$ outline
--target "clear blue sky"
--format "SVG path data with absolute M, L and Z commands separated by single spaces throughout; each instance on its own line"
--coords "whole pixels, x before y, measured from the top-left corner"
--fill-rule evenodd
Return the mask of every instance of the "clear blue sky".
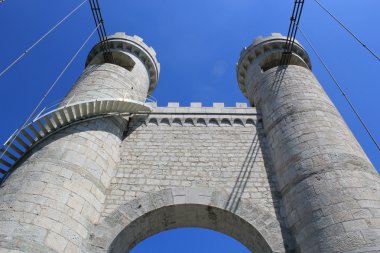
M 235 76 L 235 65 L 239 57 L 240 50 L 251 43 L 253 38 L 259 35 L 267 35 L 273 32 L 286 33 L 294 0 L 194 0 L 190 1 L 178 0 L 141 0 L 137 1 L 119 0 L 108 1 L 99 0 L 106 23 L 106 27 L 109 34 L 120 31 L 139 35 L 156 50 L 161 64 L 161 76 L 154 95 L 158 100 L 159 106 L 165 106 L 169 102 L 179 101 L 185 107 L 191 102 L 201 102 L 206 105 L 210 105 L 214 102 L 222 102 L 231 107 L 236 102 L 246 101 L 238 88 Z M 68 61 L 92 30 L 94 26 L 88 3 L 83 8 L 39 45 L 7 74 L 0 78 L 1 111 L 0 140 L 2 144 L 15 129 L 19 127 Z M 379 77 L 380 64 L 322 11 L 313 0 L 307 0 L 301 23 L 303 28 L 308 34 L 336 77 L 341 83 L 377 140 L 380 140 L 380 94 Z M 54 0 L 7 0 L 0 4 L 0 29 L 2 36 L 0 43 L 0 69 L 4 68 L 53 25 L 83 0 L 60 1 Z M 376 52 L 380 55 L 380 34 L 378 33 L 380 0 L 357 1 L 349 0 L 321 1 Z M 314 72 L 339 110 L 377 169 L 380 169 L 380 153 L 372 143 L 338 91 L 302 38 L 298 37 L 311 56 Z M 98 41 L 95 35 L 82 52 L 48 99 L 51 102 L 63 97 L 78 77 L 83 69 L 86 56 L 93 44 Z M 160 242 L 163 246 L 170 237 L 172 243 L 181 242 L 180 235 L 200 240 L 205 236 L 219 241 L 221 249 L 226 242 L 222 237 L 205 231 L 194 233 L 185 229 L 184 232 L 165 233 L 144 243 L 147 247 L 139 252 L 152 252 L 152 244 Z M 200 248 L 191 252 L 209 252 L 206 245 L 199 243 Z M 245 252 L 237 248 L 228 252 Z

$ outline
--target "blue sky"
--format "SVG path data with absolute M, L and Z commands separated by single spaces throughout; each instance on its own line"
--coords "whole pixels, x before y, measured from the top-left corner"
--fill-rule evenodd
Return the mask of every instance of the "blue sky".
M 224 234 L 206 229 L 183 228 L 179 229 L 176 229 L 165 231 L 150 237 L 135 247 L 131 252 L 132 253 L 184 253 L 214 252 L 217 253 L 249 253 L 250 251 L 244 246 L 234 239 Z
M 242 48 L 250 44 L 257 35 L 268 35 L 272 32 L 286 33 L 294 0 L 194 0 L 190 1 L 178 0 L 141 0 L 137 1 L 117 0 L 110 1 L 100 0 L 108 34 L 120 31 L 141 36 L 145 42 L 156 49 L 161 66 L 161 76 L 154 94 L 160 106 L 166 106 L 168 102 L 178 102 L 185 107 L 192 102 L 201 102 L 208 107 L 213 102 L 223 102 L 228 106 L 233 106 L 237 102 L 246 101 L 238 88 L 235 72 L 235 66 Z M 20 126 L 72 56 L 90 33 L 94 26 L 89 6 L 85 4 L 78 12 L 32 51 L 18 64 L 0 79 L 1 114 L 0 141 L 4 142 L 14 130 Z M 313 0 L 308 0 L 302 17 L 301 25 L 312 41 L 348 94 L 377 140 L 380 140 L 380 89 L 378 76 L 380 63 L 326 15 Z M 54 0 L 7 0 L 0 4 L 0 29 L 2 36 L 0 43 L 0 69 L 4 68 L 52 26 L 83 0 L 60 1 Z M 376 0 L 356 1 L 350 0 L 321 1 L 376 52 L 380 55 L 380 36 L 378 32 L 380 1 Z M 303 39 L 298 35 L 299 41 L 304 45 L 312 59 L 313 71 L 357 138 L 376 168 L 380 169 L 380 154 L 348 107 L 345 101 Z M 62 79 L 47 100 L 47 104 L 63 97 L 83 70 L 86 55 L 99 38 L 94 36 Z

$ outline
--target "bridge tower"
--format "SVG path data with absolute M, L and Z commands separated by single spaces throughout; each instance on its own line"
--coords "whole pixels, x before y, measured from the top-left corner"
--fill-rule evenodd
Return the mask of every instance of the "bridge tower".
M 280 62 L 286 38 L 278 34 L 256 39 L 252 45 L 242 51 L 237 69 L 238 85 L 253 107 L 238 102 L 235 107 L 225 107 L 223 103 L 214 103 L 212 107 L 205 107 L 200 103 L 193 103 L 188 107 L 182 107 L 177 103 L 169 103 L 167 107 L 148 106 L 144 101 L 157 85 L 159 66 L 153 49 L 145 45 L 141 38 L 118 33 L 108 38 L 115 63 L 106 63 L 101 44 L 96 45 L 89 54 L 84 72 L 69 93 L 56 108 L 42 113 L 16 136 L 14 144 L 8 143 L 7 158 L 0 159 L 0 173 L 7 175 L 0 186 L 0 251 L 84 253 L 127 252 L 144 239 L 159 232 L 182 227 L 198 227 L 212 229 L 226 234 L 238 240 L 253 252 L 274 253 L 299 252 L 376 252 L 380 250 L 380 177 L 312 73 L 309 57 L 300 44 L 296 41 L 289 65 L 281 66 Z
M 145 104 L 146 97 L 155 89 L 159 74 L 159 64 L 154 50 L 146 45 L 141 38 L 128 36 L 123 33 L 118 33 L 107 38 L 115 63 L 105 63 L 101 42 L 94 46 L 87 58 L 85 70 L 72 89 L 55 110 L 47 113 L 22 131 L 7 153 L 17 162 L 8 171 L 7 179 L 0 187 L 0 251 L 15 250 L 22 252 L 84 252 L 84 240 L 89 238 L 92 226 L 99 221 L 108 188 L 120 158 L 120 146 L 124 130 L 128 120 L 128 113 L 151 110 Z M 22 155 L 20 159 L 9 153 L 16 147 L 21 144 L 17 151 Z M 3 164 L 10 166 L 10 162 L 3 160 Z
M 380 179 L 378 174 L 353 135 L 313 74 L 309 57 L 304 49 L 297 41 L 294 45 L 292 57 L 289 65 L 281 66 L 280 62 L 286 38 L 277 33 L 265 38 L 259 37 L 247 48 L 242 51 L 237 70 L 237 76 L 240 88 L 251 104 L 256 106 L 262 117 L 264 131 L 268 144 L 274 171 L 278 181 L 277 185 L 284 207 L 285 220 L 296 243 L 296 249 L 301 252 L 380 252 Z

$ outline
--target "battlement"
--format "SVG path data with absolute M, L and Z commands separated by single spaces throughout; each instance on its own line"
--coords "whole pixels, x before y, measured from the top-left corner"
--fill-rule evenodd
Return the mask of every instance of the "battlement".
M 159 76 L 160 70 L 160 65 L 156 57 L 156 53 L 154 49 L 143 42 L 143 39 L 138 36 L 129 36 L 122 32 L 119 32 L 107 37 L 108 45 L 112 54 L 114 60 L 114 64 L 122 67 L 130 71 L 133 69 L 136 64 L 136 61 L 140 61 L 145 67 L 149 75 L 149 89 L 148 93 L 151 94 L 155 88 L 157 84 Z M 104 50 L 103 45 L 100 41 L 98 44 L 93 47 L 88 56 L 86 62 L 85 66 L 88 66 L 105 63 L 104 58 L 102 53 Z
M 265 37 L 260 36 L 256 38 L 250 46 L 244 48 L 241 52 L 239 61 L 236 67 L 238 84 L 244 96 L 248 98 L 252 102 L 250 87 L 247 86 L 247 82 L 254 78 L 260 79 L 261 73 L 265 72 L 270 69 L 281 65 L 281 60 L 284 50 L 288 41 L 286 36 L 284 36 L 279 33 L 273 33 L 269 36 Z M 308 69 L 312 68 L 310 59 L 306 51 L 296 39 L 292 48 L 292 56 L 290 59 L 289 65 L 294 65 L 301 66 Z
M 130 125 L 133 128 L 137 128 L 142 125 L 149 126 L 171 126 L 194 127 L 257 127 L 261 121 L 256 109 L 252 107 L 248 107 L 246 103 L 236 103 L 235 107 L 225 107 L 223 103 L 213 103 L 213 106 L 207 107 L 202 106 L 202 103 L 197 102 L 193 102 L 188 106 L 181 107 L 178 102 L 171 102 L 165 107 L 157 107 L 155 103 L 150 105 L 152 111 L 148 113 L 141 113 L 134 114 L 134 118 Z
M 252 107 L 248 107 L 247 103 L 239 103 L 241 102 L 236 103 L 234 107 L 226 107 L 224 103 L 215 103 L 211 106 L 204 106 L 199 102 L 194 102 L 190 103 L 190 106 L 182 106 L 177 102 L 169 102 L 166 107 L 161 107 L 154 103 L 147 103 L 152 109 L 151 114 L 161 114 L 159 113 L 167 114 L 171 113 L 178 114 L 225 114 L 223 115 L 230 114 L 239 114 L 256 115 L 257 113 L 256 108 Z

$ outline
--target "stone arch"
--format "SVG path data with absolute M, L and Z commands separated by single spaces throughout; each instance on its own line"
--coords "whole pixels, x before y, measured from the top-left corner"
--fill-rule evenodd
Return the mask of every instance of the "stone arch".
M 188 118 L 186 119 L 185 120 L 184 125 L 187 126 L 195 126 L 193 119 L 189 118 Z
M 209 120 L 208 125 L 209 126 L 219 126 L 219 124 L 217 120 L 213 118 Z
M 158 126 L 158 122 L 156 118 L 152 118 L 150 119 L 149 120 L 148 125 L 154 125 Z
M 221 232 L 238 240 L 253 252 L 274 252 L 279 253 L 285 251 L 280 225 L 275 216 L 261 207 L 246 200 L 241 200 L 238 208 L 233 211 L 228 209 L 227 205 L 230 194 L 223 191 L 219 191 L 206 188 L 173 188 L 147 194 L 140 198 L 129 202 L 121 206 L 94 228 L 89 247 L 89 252 L 110 252 L 114 253 L 127 252 L 143 240 L 153 235 L 166 230 L 183 227 L 195 227 L 206 228 Z
M 206 126 L 207 125 L 205 119 L 201 118 L 200 118 L 198 119 L 197 120 L 197 126 Z
M 170 123 L 168 118 L 163 118 L 162 120 L 161 118 L 160 124 L 165 125 L 171 126 L 170 125 Z
M 223 126 L 232 126 L 232 125 L 229 119 L 224 118 L 224 120 L 223 118 L 220 125 Z
M 253 119 L 247 119 L 246 121 L 246 125 L 255 125 L 255 123 Z
M 173 126 L 182 126 L 182 123 L 180 119 L 179 118 L 175 118 L 174 120 L 173 118 L 172 125 Z
M 237 119 L 234 120 L 233 125 L 236 126 L 244 126 L 244 124 L 242 120 L 237 118 Z

